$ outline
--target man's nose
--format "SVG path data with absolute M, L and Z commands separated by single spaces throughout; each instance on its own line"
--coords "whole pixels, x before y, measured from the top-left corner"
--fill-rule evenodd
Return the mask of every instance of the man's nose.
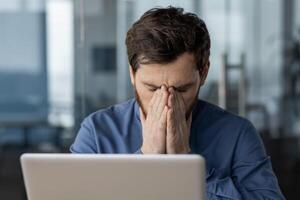
M 164 87 L 165 91 L 167 91 L 169 94 L 173 89 L 174 91 L 174 87 L 173 86 L 169 86 L 166 84 L 162 84 L 160 88 L 161 89 L 163 89 Z

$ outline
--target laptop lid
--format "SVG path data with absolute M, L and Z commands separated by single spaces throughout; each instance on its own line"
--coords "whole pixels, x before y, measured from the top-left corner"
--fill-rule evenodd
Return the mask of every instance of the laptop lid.
M 198 155 L 142 155 L 110 154 L 24 154 L 20 157 L 28 200 L 120 200 L 200 200 L 205 199 L 205 163 L 203 158 Z

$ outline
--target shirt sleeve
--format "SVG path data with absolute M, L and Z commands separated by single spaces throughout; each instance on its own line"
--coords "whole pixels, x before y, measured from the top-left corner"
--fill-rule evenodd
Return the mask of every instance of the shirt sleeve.
M 234 155 L 232 169 L 232 177 L 226 181 L 232 182 L 234 184 L 230 184 L 231 190 L 235 190 L 239 193 L 236 196 L 246 200 L 250 200 L 254 199 L 259 200 L 283 200 L 285 199 L 281 192 L 278 184 L 277 179 L 273 171 L 270 159 L 271 158 L 266 156 L 266 153 L 261 139 L 253 125 L 247 121 L 244 129 L 240 135 L 237 142 L 236 149 Z
M 96 137 L 94 132 L 88 120 L 88 118 L 86 118 L 82 123 L 74 142 L 71 146 L 70 148 L 70 152 L 73 153 L 99 153 L 97 144 L 96 143 Z
M 212 200 L 221 200 L 225 199 L 240 200 L 285 200 L 285 199 L 281 192 L 275 175 L 271 165 L 270 157 L 266 156 L 265 150 L 261 139 L 253 125 L 247 121 L 238 138 L 235 149 L 232 164 L 232 169 L 231 176 L 215 180 L 207 184 L 207 199 Z

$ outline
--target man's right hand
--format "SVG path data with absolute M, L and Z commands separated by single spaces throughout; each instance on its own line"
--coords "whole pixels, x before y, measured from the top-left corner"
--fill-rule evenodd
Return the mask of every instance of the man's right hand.
M 167 108 L 168 94 L 167 88 L 164 84 L 161 88 L 156 90 L 149 104 L 148 110 L 147 117 L 145 116 L 143 112 L 140 107 L 140 116 L 142 125 L 143 143 L 141 149 L 143 154 L 166 154 L 166 136 L 167 118 L 168 106 Z

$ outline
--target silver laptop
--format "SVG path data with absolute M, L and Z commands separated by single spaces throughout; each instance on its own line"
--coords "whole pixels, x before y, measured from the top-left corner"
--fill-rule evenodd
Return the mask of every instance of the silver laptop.
M 198 155 L 136 155 L 114 154 L 24 154 L 20 157 L 28 200 L 201 200 L 205 199 L 205 163 L 203 158 Z

